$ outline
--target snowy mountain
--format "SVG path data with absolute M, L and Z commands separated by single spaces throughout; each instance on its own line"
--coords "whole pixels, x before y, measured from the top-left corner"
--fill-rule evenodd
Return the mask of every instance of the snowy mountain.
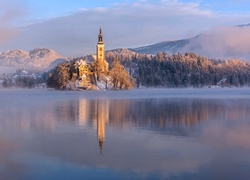
M 218 29 L 187 39 L 178 40 L 174 41 L 166 41 L 147 46 L 140 47 L 136 48 L 131 48 L 132 51 L 145 54 L 152 54 L 156 55 L 159 52 L 165 52 L 171 54 L 180 52 L 182 53 L 189 52 L 193 52 L 197 54 L 211 58 L 220 58 L 224 59 L 229 58 L 238 58 L 243 59 L 250 60 L 250 43 L 249 39 L 250 29 L 250 24 L 246 24 L 227 28 L 222 28 Z
M 0 66 L 8 66 L 17 67 L 21 68 L 21 67 L 33 69 L 47 69 L 51 68 L 55 66 L 59 63 L 67 60 L 66 59 L 66 58 L 56 53 L 54 50 L 45 48 L 36 48 L 38 49 L 31 50 L 28 52 L 21 50 L 13 50 L 5 52 L 0 53 Z
M 178 52 L 182 52 L 183 49 L 187 46 L 190 41 L 192 41 L 192 37 L 191 39 L 186 39 L 174 41 L 166 41 L 158 43 L 152 45 L 135 48 L 131 48 L 130 50 L 141 54 L 152 54 L 156 55 L 159 52 L 165 52 L 171 54 Z

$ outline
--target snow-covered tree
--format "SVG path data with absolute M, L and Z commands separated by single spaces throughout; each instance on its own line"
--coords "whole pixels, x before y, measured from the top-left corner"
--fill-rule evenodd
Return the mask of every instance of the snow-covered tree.
M 113 86 L 113 89 L 129 89 L 134 87 L 134 84 L 129 74 L 125 69 L 123 65 L 119 62 L 118 58 L 116 57 L 113 62 L 112 64 L 112 68 L 109 74 L 111 78 Z

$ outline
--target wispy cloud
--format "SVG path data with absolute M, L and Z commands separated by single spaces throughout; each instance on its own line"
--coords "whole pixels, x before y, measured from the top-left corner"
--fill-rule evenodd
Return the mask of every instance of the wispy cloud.
M 77 56 L 84 55 L 95 52 L 95 46 L 97 39 L 98 29 L 101 23 L 103 29 L 105 42 L 107 49 L 111 49 L 121 47 L 134 47 L 153 43 L 166 40 L 172 40 L 194 36 L 200 33 L 215 27 L 220 26 L 247 23 L 248 16 L 239 16 L 219 15 L 212 11 L 202 8 L 199 3 L 184 3 L 177 0 L 163 0 L 157 3 L 151 3 L 148 1 L 138 1 L 131 4 L 117 4 L 109 8 L 105 8 L 83 9 L 70 15 L 53 18 L 49 20 L 21 28 L 21 32 L 18 37 L 1 47 L 3 50 L 12 49 L 22 49 L 27 50 L 39 47 L 45 47 L 52 48 L 63 55 L 70 56 Z
M 192 41 L 183 49 L 188 51 L 193 50 L 197 53 L 210 57 L 217 58 L 239 58 L 248 59 L 249 61 L 250 43 L 250 26 L 242 27 L 238 27 L 234 27 L 220 28 L 209 31 L 198 37 L 192 40 Z
M 17 3 L 17 1 L 11 0 L 1 0 L 0 3 L 0 35 L 1 33 L 0 40 L 0 44 L 4 43 L 5 42 L 15 35 L 16 31 L 17 30 L 13 27 L 16 19 L 20 17 L 24 12 L 24 7 Z

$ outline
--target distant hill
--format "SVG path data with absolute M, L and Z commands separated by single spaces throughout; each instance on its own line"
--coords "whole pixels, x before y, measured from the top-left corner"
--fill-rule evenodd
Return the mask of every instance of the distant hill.
M 139 53 L 148 54 L 152 54 L 156 55 L 159 52 L 165 52 L 171 54 L 177 53 L 179 52 L 183 53 L 188 52 L 193 52 L 197 54 L 211 58 L 219 58 L 223 59 L 232 58 L 237 58 L 241 59 L 250 60 L 250 43 L 249 39 L 250 29 L 250 24 L 243 24 L 245 25 L 240 25 L 232 27 L 226 28 L 222 28 L 208 32 L 205 34 L 201 34 L 197 36 L 188 39 L 184 39 L 173 41 L 165 41 L 158 43 L 146 46 L 135 48 L 130 48 L 130 50 Z
M 152 54 L 156 55 L 159 52 L 165 52 L 171 54 L 179 52 L 182 52 L 184 48 L 188 45 L 193 38 L 189 39 L 186 39 L 174 41 L 165 41 L 151 45 L 147 46 L 144 46 L 136 48 L 130 48 L 130 50 L 141 54 Z
M 5 52 L 0 53 L 0 66 L 10 66 L 20 68 L 35 69 L 39 69 L 43 70 L 48 69 L 55 67 L 58 63 L 66 61 L 66 58 L 60 55 L 53 50 L 52 49 L 42 48 L 38 48 L 31 50 L 28 52 L 21 50 L 12 50 Z

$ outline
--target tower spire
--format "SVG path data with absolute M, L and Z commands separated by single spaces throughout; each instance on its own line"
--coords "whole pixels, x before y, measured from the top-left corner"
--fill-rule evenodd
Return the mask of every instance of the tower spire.
M 101 43 L 102 45 L 103 42 L 102 29 L 100 25 L 100 30 L 98 38 L 98 43 Z
M 100 34 L 102 34 L 102 28 L 100 24 Z

